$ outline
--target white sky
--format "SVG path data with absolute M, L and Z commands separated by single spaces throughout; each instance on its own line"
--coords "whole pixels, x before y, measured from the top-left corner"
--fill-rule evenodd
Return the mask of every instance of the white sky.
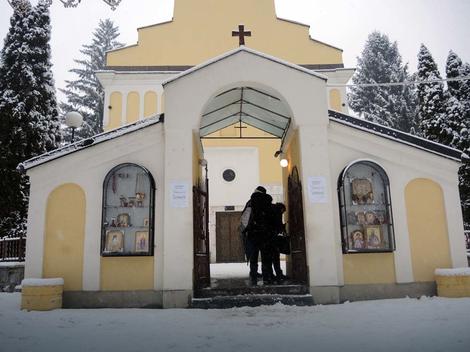
M 344 49 L 343 58 L 346 67 L 354 67 L 369 33 L 375 29 L 388 34 L 391 39 L 398 41 L 400 51 L 405 61 L 410 63 L 410 71 L 415 72 L 417 63 L 416 57 L 421 43 L 426 43 L 443 72 L 448 52 L 451 48 L 465 61 L 470 62 L 470 28 L 468 17 L 470 13 L 470 0 L 332 0 L 275 0 L 277 16 L 305 23 L 311 26 L 310 33 L 313 38 Z M 121 34 L 120 41 L 129 45 L 137 42 L 137 28 L 147 25 L 171 19 L 173 10 L 173 0 L 123 0 L 117 10 L 113 11 L 100 0 L 85 0 L 77 9 L 64 9 L 59 0 L 54 0 L 51 13 L 52 25 L 52 54 L 53 68 L 57 87 L 64 87 L 64 79 L 73 79 L 74 75 L 70 75 L 67 71 L 75 66 L 72 59 L 80 57 L 79 49 L 82 45 L 90 42 L 92 33 L 100 19 L 109 18 L 119 25 Z M 12 12 L 6 0 L 0 0 L 0 38 L 4 39 L 9 27 L 9 19 Z

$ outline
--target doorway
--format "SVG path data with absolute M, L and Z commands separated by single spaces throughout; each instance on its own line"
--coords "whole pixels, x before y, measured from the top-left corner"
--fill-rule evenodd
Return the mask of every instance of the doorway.
M 305 255 L 305 242 L 296 239 L 303 239 L 303 210 L 298 192 L 302 187 L 295 187 L 294 192 L 289 192 L 287 179 L 292 169 L 281 169 L 279 160 L 294 149 L 297 156 L 298 143 L 291 143 L 286 137 L 291 125 L 291 114 L 285 103 L 274 92 L 250 87 L 238 87 L 221 93 L 213 98 L 206 107 L 202 115 L 200 131 L 202 155 L 208 168 L 210 186 L 209 207 L 209 253 L 203 253 L 210 256 L 210 288 L 219 290 L 223 284 L 231 289 L 249 286 L 249 268 L 246 263 L 243 246 L 239 230 L 241 211 L 255 188 L 261 184 L 273 198 L 273 203 L 280 202 L 287 203 L 291 197 L 298 203 L 296 207 L 291 205 L 295 225 L 291 226 L 295 233 L 295 256 L 281 256 L 281 264 L 284 273 L 296 280 L 295 284 L 302 285 L 306 283 L 307 268 L 296 268 L 305 265 L 305 260 L 298 255 Z M 286 272 L 285 267 L 287 261 L 291 261 L 290 272 Z M 196 281 L 202 279 L 196 270 Z M 285 214 L 285 221 L 289 222 L 288 214 Z M 297 157 L 291 160 L 297 165 Z
M 242 240 L 239 231 L 241 212 L 216 212 L 216 263 L 241 263 L 245 262 L 245 258 Z

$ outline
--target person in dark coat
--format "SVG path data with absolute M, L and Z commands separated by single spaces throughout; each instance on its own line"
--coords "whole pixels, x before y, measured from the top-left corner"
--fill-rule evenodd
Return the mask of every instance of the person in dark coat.
M 261 252 L 262 269 L 263 283 L 268 284 L 272 283 L 272 271 L 271 252 L 268 245 L 272 236 L 272 232 L 270 222 L 270 218 L 272 198 L 266 191 L 265 187 L 259 186 L 254 191 L 245 207 L 251 206 L 252 212 L 250 222 L 246 230 L 245 252 L 250 265 L 250 282 L 253 286 L 257 284 L 257 279 L 258 261 L 259 253 Z
M 273 233 L 272 244 L 270 247 L 271 251 L 271 257 L 272 263 L 275 273 L 275 279 L 279 284 L 287 278 L 283 273 L 280 264 L 280 253 L 278 245 L 276 242 L 276 239 L 279 234 L 285 234 L 285 225 L 282 218 L 283 214 L 286 210 L 285 204 L 281 203 L 277 203 L 272 205 L 272 219 L 271 221 Z

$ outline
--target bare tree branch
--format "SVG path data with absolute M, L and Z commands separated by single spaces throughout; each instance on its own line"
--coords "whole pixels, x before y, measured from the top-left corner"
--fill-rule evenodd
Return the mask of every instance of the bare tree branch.
M 75 7 L 77 7 L 81 2 L 81 0 L 60 0 L 66 8 Z M 115 10 L 119 5 L 122 0 L 101 0 L 111 7 L 112 10 Z M 7 0 L 11 7 L 14 8 L 14 0 Z M 49 0 L 50 3 L 53 0 Z
M 81 0 L 60 0 L 64 5 L 64 7 L 77 7 L 81 2 Z M 112 10 L 115 10 L 119 4 L 120 4 L 121 0 L 101 0 L 103 1 L 110 6 Z

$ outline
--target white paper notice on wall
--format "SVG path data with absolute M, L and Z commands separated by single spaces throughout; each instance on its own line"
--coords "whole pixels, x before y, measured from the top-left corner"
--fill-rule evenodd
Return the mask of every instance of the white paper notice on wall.
M 308 178 L 308 192 L 310 203 L 316 204 L 319 203 L 327 203 L 328 201 L 327 193 L 326 178 L 321 176 L 312 176 Z
M 189 205 L 188 194 L 189 186 L 189 182 L 172 181 L 170 185 L 170 206 L 173 208 L 187 208 Z

